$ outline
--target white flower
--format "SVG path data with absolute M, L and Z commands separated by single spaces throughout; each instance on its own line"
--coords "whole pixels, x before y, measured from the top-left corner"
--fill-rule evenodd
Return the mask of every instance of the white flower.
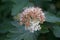
M 29 27 L 25 27 L 25 29 L 31 31 L 29 32 L 33 32 L 41 29 L 40 24 L 39 26 L 39 21 L 30 21 L 30 26 Z

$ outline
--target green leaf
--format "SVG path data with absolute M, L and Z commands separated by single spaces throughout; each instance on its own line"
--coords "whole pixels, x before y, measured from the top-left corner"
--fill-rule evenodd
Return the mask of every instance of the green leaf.
M 56 12 L 56 8 L 54 4 L 50 4 L 48 9 L 47 10 L 47 11 L 52 13 L 55 14 Z
M 0 33 L 5 33 L 12 29 L 13 28 L 15 27 L 9 22 L 11 21 L 5 20 L 4 22 L 0 24 Z
M 49 9 L 49 7 L 51 3 L 52 0 L 32 0 L 32 1 L 35 5 L 36 6 L 43 8 L 45 10 Z
M 49 32 L 48 28 L 49 27 L 45 25 L 41 25 L 41 28 L 40 33 L 48 33 Z
M 20 25 L 19 25 L 17 21 L 12 21 L 11 24 L 17 28 L 11 28 L 13 29 L 9 30 L 9 32 L 14 33 L 20 33 L 20 34 L 25 32 L 25 28 L 23 24 L 22 26 Z
M 6 40 L 36 40 L 36 37 L 35 39 L 33 34 L 29 32 L 26 32 L 21 34 L 17 33 L 9 33 L 7 36 Z
M 59 10 L 56 14 L 59 18 L 60 16 L 60 12 Z
M 16 15 L 22 11 L 24 7 L 26 7 L 30 5 L 30 6 L 34 5 L 27 0 L 12 0 L 16 3 L 13 7 L 12 10 L 12 14 L 13 16 Z
M 45 12 L 46 20 L 48 22 L 57 23 L 55 22 L 60 22 L 60 18 L 56 16 L 51 13 L 47 12 Z
M 50 31 L 48 29 L 44 27 L 44 28 L 39 31 L 42 33 L 48 33 Z
M 60 26 L 55 25 L 54 27 L 53 25 L 53 32 L 56 37 L 60 37 Z

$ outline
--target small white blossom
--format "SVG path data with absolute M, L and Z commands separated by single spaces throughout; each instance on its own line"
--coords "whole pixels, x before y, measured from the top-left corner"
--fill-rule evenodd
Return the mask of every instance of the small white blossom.
M 30 21 L 30 26 L 29 27 L 25 27 L 25 29 L 31 31 L 29 32 L 33 32 L 41 29 L 40 24 L 39 26 L 39 21 Z

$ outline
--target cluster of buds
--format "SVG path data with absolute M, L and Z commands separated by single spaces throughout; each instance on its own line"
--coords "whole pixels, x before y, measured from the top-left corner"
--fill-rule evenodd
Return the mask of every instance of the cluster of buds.
M 23 25 L 24 24 L 25 25 L 25 29 L 30 30 L 28 31 L 33 32 L 41 29 L 40 25 L 38 24 L 41 23 L 42 24 L 45 20 L 45 16 L 41 8 L 35 7 L 28 7 L 30 8 L 25 8 L 23 12 L 19 14 L 19 16 L 20 24 Z

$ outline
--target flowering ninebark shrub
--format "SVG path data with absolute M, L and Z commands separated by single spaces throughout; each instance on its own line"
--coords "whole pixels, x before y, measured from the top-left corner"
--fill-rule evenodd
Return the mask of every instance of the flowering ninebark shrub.
M 45 20 L 45 16 L 41 8 L 35 7 L 28 7 L 30 8 L 25 8 L 23 12 L 18 15 L 19 16 L 20 24 L 23 25 L 24 24 L 25 25 L 25 29 L 31 31 L 29 32 L 33 32 L 41 29 L 40 25 L 38 24 L 41 23 L 42 24 Z
M 0 40 L 60 40 L 60 7 L 59 4 L 60 6 L 60 1 L 58 0 L 0 0 Z M 27 8 L 24 7 L 28 7 L 29 8 Z M 43 8 L 44 12 L 42 10 Z M 19 21 L 20 24 L 18 24 Z M 24 9 L 22 8 L 26 8 L 25 9 Z M 36 31 L 39 30 L 41 31 Z M 42 8 L 39 8 L 40 7 Z M 20 26 L 21 25 L 23 26 Z M 34 32 L 35 31 L 37 32 Z

